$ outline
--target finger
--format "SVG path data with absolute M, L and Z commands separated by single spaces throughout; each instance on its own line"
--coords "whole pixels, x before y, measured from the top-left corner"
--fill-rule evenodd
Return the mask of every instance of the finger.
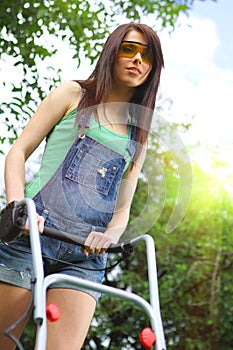
M 20 236 L 29 235 L 29 230 L 25 229 L 23 229 L 20 233 L 19 237 Z
M 101 256 L 101 249 L 95 249 L 95 255 L 99 256 L 100 254 Z
M 90 234 L 86 239 L 84 243 L 84 247 L 88 249 L 91 245 L 92 243 L 92 237 Z
M 84 244 L 85 248 L 91 253 L 97 255 L 103 254 L 110 245 L 111 243 L 111 241 L 101 232 L 102 233 L 94 231 L 90 233 L 86 240 Z
M 83 254 L 87 257 L 89 255 L 89 251 L 86 249 L 82 247 L 81 250 Z
M 37 217 L 38 223 L 38 228 L 40 233 L 43 233 L 44 229 L 44 221 L 45 221 L 43 217 L 38 215 L 38 219 Z
M 96 249 L 98 249 L 101 254 L 107 250 L 111 244 L 111 242 L 104 237 L 103 236 L 101 240 L 99 240 L 99 241 L 96 245 Z
M 29 221 L 27 218 L 23 231 L 29 231 Z
M 100 255 L 106 252 L 107 248 L 108 249 L 110 245 L 110 242 L 108 245 L 108 242 L 104 241 L 100 241 L 102 242 L 99 242 L 97 246 L 95 248 L 95 253 L 96 255 Z
M 84 244 L 85 249 L 90 253 L 95 254 L 96 252 L 96 246 L 98 242 L 98 238 L 95 237 L 95 234 L 91 233 L 87 238 Z

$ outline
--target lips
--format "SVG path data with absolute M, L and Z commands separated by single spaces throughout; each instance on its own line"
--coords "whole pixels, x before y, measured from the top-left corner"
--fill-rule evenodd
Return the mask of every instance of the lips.
M 140 69 L 137 68 L 137 67 L 131 66 L 133 67 L 129 67 L 127 68 L 128 72 L 129 72 L 134 75 L 137 75 L 142 74 L 140 70 Z

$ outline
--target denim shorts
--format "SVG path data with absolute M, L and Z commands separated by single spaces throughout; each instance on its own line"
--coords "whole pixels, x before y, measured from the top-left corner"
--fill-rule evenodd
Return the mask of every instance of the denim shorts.
M 106 265 L 107 257 L 107 253 L 97 256 L 93 254 L 89 254 L 87 258 L 82 252 L 80 247 L 74 244 L 64 242 L 41 235 L 41 245 L 44 267 L 45 276 L 55 273 L 60 273 L 81 278 L 101 284 L 104 276 L 104 269 Z M 31 282 L 33 265 L 32 264 L 32 258 L 30 246 L 30 237 L 24 234 L 8 244 L 0 243 L 0 281 L 31 290 Z M 54 283 L 48 288 L 62 288 L 82 290 L 94 297 L 97 302 L 101 294 L 98 292 L 85 289 L 78 287 L 70 286 L 64 282 L 58 284 Z M 62 260 L 62 261 L 74 263 L 72 266 L 56 261 L 56 259 Z

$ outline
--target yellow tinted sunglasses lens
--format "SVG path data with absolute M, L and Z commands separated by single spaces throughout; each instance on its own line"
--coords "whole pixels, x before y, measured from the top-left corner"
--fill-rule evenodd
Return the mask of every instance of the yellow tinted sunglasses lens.
M 123 41 L 119 49 L 118 56 L 123 57 L 131 58 L 135 56 L 138 52 L 140 53 L 143 61 L 150 64 L 152 63 L 152 59 L 148 49 L 147 45 L 144 45 L 128 41 Z

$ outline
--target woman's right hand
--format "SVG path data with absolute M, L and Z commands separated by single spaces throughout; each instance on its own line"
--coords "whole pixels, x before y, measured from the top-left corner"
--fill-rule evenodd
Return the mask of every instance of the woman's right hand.
M 39 232 L 42 234 L 44 230 L 44 221 L 45 221 L 43 216 L 40 216 L 39 214 L 35 214 L 37 215 L 37 221 Z M 29 232 L 29 222 L 28 218 L 25 225 L 25 229 L 24 227 L 22 234 L 28 234 Z

